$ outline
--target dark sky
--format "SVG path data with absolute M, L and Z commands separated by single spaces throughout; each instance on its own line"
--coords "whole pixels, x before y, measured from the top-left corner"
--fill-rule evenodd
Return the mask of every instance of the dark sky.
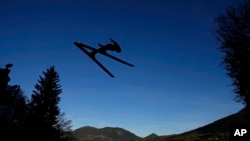
M 112 126 L 125 128 L 140 136 L 145 136 L 153 132 L 160 135 L 179 133 L 199 127 L 240 110 L 243 106 L 233 100 L 234 95 L 230 86 L 230 80 L 225 74 L 225 70 L 219 65 L 223 55 L 218 49 L 219 45 L 213 33 L 214 23 L 214 18 L 225 11 L 228 5 L 237 5 L 240 0 L 158 0 L 108 0 L 104 1 L 100 0 L 46 0 L 40 1 L 28 0 L 0 0 L 0 67 L 4 67 L 8 63 L 14 63 L 10 76 L 11 78 L 10 85 L 19 84 L 29 98 L 39 77 L 49 66 L 54 65 L 59 74 L 63 91 L 61 95 L 60 109 L 66 114 L 66 118 L 72 120 L 73 129 L 86 125 L 98 127 Z M 111 78 L 104 72 L 89 58 L 73 45 L 74 41 L 82 42 L 98 49 L 98 43 L 106 44 L 110 42 L 109 37 L 115 40 L 121 45 L 122 53 L 108 52 L 135 65 L 135 67 L 130 67 L 98 54 L 97 58 L 114 74 L 116 78 Z

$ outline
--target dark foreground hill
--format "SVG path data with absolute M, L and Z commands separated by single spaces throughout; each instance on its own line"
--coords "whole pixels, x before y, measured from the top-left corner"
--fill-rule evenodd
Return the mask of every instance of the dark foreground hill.
M 215 121 L 214 122 L 199 128 L 189 131 L 180 134 L 174 135 L 164 136 L 160 136 L 157 140 L 153 140 L 155 141 L 159 140 L 160 141 L 211 141 L 215 140 L 220 141 L 228 141 L 229 139 L 229 135 L 230 127 L 233 125 L 243 125 L 250 124 L 250 120 L 246 117 L 246 111 L 247 110 L 243 109 L 236 113 L 223 118 Z M 145 139 L 142 140 L 146 141 Z
M 93 127 L 83 127 L 75 130 L 73 133 L 75 137 L 79 139 L 79 141 L 209 141 L 213 140 L 224 141 L 228 141 L 229 139 L 229 130 L 232 124 L 250 124 L 250 122 L 246 116 L 246 112 L 244 108 L 238 112 L 213 122 L 209 124 L 199 128 L 179 134 L 162 136 L 157 136 L 156 134 L 152 134 L 144 138 L 141 138 L 130 132 L 124 129 L 120 128 L 113 128 L 109 127 L 103 128 L 98 129 Z
M 137 141 L 141 139 L 141 138 L 130 132 L 124 129 L 120 128 L 116 128 L 110 127 L 100 128 L 100 129 L 88 126 L 86 126 L 75 130 L 73 133 L 78 140 L 79 141 Z

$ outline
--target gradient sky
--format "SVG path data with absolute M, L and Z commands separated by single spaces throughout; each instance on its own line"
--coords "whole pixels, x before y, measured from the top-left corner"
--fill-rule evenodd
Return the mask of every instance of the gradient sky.
M 153 132 L 159 135 L 164 135 L 184 132 L 205 125 L 225 116 L 232 114 L 240 110 L 243 105 L 234 101 L 233 87 L 230 86 L 230 79 L 226 76 L 224 68 L 219 65 L 223 56 L 218 49 L 219 45 L 213 33 L 214 23 L 214 18 L 224 12 L 228 5 L 238 5 L 239 0 L 121 0 L 62 0 L 58 1 L 50 0 L 37 1 L 31 0 L 0 0 L 0 67 L 4 68 L 6 63 L 13 63 L 10 74 L 11 80 L 10 85 L 19 84 L 28 98 L 31 94 L 34 86 L 42 72 L 53 65 L 60 76 L 60 82 L 63 91 L 60 104 L 61 111 L 65 113 L 66 119 L 72 120 L 73 130 L 86 125 L 100 128 L 108 126 L 124 128 L 142 137 L 146 136 Z M 110 53 L 135 65 L 135 67 L 129 67 L 106 57 L 100 55 L 96 56 L 116 77 L 111 78 L 73 44 L 74 40 L 98 48 L 98 43 L 107 44 L 110 37 L 117 41 L 123 50 L 120 54 L 111 52 Z

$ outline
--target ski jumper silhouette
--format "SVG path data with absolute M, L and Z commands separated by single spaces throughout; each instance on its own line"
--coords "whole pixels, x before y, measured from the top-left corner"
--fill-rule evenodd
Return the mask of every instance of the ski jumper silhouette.
M 108 49 L 110 51 L 114 51 L 118 53 L 122 52 L 121 51 L 121 49 L 118 43 L 112 39 L 110 38 L 111 43 L 109 44 L 103 45 L 99 43 L 98 46 L 101 47 L 97 49 L 82 43 L 76 42 L 74 42 L 74 46 L 75 45 L 81 50 L 89 57 L 100 67 L 110 76 L 113 77 L 115 76 L 105 67 L 95 58 L 96 54 L 98 53 L 102 55 L 106 56 L 119 62 L 129 66 L 132 67 L 135 65 L 129 63 L 114 56 L 107 53 Z M 89 50 L 91 51 L 88 51 Z

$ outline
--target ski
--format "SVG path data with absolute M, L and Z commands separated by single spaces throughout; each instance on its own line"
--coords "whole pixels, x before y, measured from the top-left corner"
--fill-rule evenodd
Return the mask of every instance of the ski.
M 82 51 L 90 58 L 101 68 L 110 76 L 113 78 L 114 76 L 111 72 L 100 63 L 95 57 L 96 56 L 91 55 L 84 47 L 86 47 L 87 49 L 87 47 L 92 50 L 95 50 L 95 48 L 90 47 L 81 43 L 75 42 L 73 43 Z

